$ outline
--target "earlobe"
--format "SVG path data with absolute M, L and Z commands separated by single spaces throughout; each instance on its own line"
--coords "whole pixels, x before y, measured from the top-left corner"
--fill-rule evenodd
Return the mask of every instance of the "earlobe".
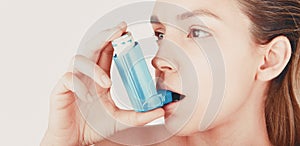
M 266 47 L 266 51 L 263 56 L 262 60 L 258 68 L 256 76 L 256 79 L 262 81 L 269 81 L 277 77 L 284 69 L 287 65 L 291 57 L 291 46 L 290 42 L 287 37 L 283 36 L 278 36 L 266 45 L 263 47 Z

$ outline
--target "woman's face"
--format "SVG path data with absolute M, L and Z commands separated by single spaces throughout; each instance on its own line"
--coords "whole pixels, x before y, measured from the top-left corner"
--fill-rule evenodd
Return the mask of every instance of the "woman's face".
M 151 62 L 156 69 L 156 77 L 160 79 L 158 84 L 158 88 L 164 88 L 186 95 L 186 98 L 176 104 L 171 104 L 165 107 L 166 115 L 166 125 L 171 129 L 175 129 L 179 127 L 178 123 L 183 124 L 187 117 L 186 115 L 191 115 L 191 118 L 179 133 L 179 135 L 188 135 L 198 131 L 203 131 L 228 122 L 240 111 L 241 107 L 251 104 L 248 97 L 254 94 L 255 79 L 257 68 L 259 65 L 259 54 L 255 45 L 251 39 L 250 28 L 250 20 L 242 12 L 238 6 L 238 2 L 234 0 L 160 0 L 155 6 L 151 20 L 154 32 L 158 38 L 159 51 Z M 217 58 L 210 54 L 221 52 L 223 58 L 219 58 L 225 68 L 224 72 L 214 73 L 213 65 L 208 58 Z M 181 11 L 168 10 L 168 7 L 162 5 L 160 2 L 165 2 L 177 5 L 186 9 L 194 13 L 185 13 Z M 214 80 L 219 78 L 214 76 L 218 74 L 225 77 L 225 86 L 224 95 L 222 88 L 213 90 L 219 82 Z M 213 92 L 221 92 L 223 96 L 217 97 L 212 97 Z M 212 123 L 208 122 L 211 114 L 215 117 Z M 221 106 L 212 104 L 216 102 L 222 102 Z M 219 111 L 217 115 L 211 111 Z M 173 107 L 184 106 L 182 109 Z M 209 56 L 206 52 L 210 52 Z M 184 110 L 188 108 L 192 110 Z M 210 104 L 214 105 L 209 107 Z

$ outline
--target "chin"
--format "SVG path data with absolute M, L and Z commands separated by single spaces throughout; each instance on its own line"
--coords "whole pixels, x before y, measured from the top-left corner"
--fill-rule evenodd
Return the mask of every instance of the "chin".
M 175 135 L 178 136 L 191 136 L 198 132 L 197 130 L 189 129 L 187 128 L 183 128 L 183 129 L 176 133 Z
M 198 129 L 197 126 L 198 125 L 193 125 L 189 124 L 189 122 L 182 121 L 177 119 L 175 119 L 176 117 L 172 117 L 174 116 L 173 115 L 167 119 L 165 121 L 165 125 L 169 132 L 171 132 L 173 135 L 178 136 L 190 136 L 200 131 Z M 174 118 L 173 120 L 172 118 L 173 118 Z

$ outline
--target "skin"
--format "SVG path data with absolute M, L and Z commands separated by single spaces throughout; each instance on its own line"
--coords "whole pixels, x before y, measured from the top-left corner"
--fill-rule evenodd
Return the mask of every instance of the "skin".
M 177 135 L 183 136 L 178 138 L 182 142 L 192 145 L 270 145 L 267 134 L 264 112 L 264 103 L 267 91 L 270 81 L 281 73 L 290 58 L 291 50 L 288 39 L 284 36 L 280 36 L 274 39 L 268 44 L 263 46 L 254 43 L 250 33 L 251 27 L 251 21 L 242 12 L 239 8 L 237 1 L 232 0 L 212 1 L 207 1 L 191 0 L 187 1 L 177 0 L 173 1 L 163 0 L 163 2 L 175 3 L 192 11 L 199 9 L 203 9 L 211 12 L 214 14 L 202 14 L 197 16 L 205 25 L 189 23 L 194 26 L 200 26 L 193 28 L 201 29 L 210 33 L 208 37 L 205 34 L 192 37 L 188 37 L 164 22 L 169 22 L 170 17 L 160 9 L 160 4 L 156 5 L 153 13 L 162 24 L 157 23 L 153 24 L 153 31 L 164 34 L 164 38 L 160 40 L 161 42 L 165 39 L 174 42 L 181 47 L 194 64 L 198 74 L 198 82 L 205 82 L 203 87 L 200 86 L 201 93 L 198 97 L 197 109 L 188 123 Z M 207 78 L 211 79 L 208 73 L 204 71 L 209 70 L 204 60 L 198 48 L 194 46 L 190 41 L 192 38 L 200 40 L 208 40 L 213 37 L 216 40 L 222 53 L 226 72 L 226 86 L 223 104 L 217 117 L 214 121 L 208 128 L 203 130 L 199 129 L 199 124 L 203 115 L 208 102 L 209 93 L 212 89 L 206 85 L 211 85 L 212 80 L 207 80 Z M 171 54 L 170 50 L 161 46 L 158 55 L 160 57 L 152 61 L 157 70 L 157 75 L 163 75 L 165 85 L 166 83 L 171 90 L 180 91 L 178 78 L 175 76 L 189 76 L 176 69 L 181 67 L 173 67 L 174 62 L 171 60 L 176 60 L 183 63 L 182 57 L 174 58 L 166 55 Z M 180 119 L 181 115 L 175 112 L 176 119 L 169 119 L 174 121 L 167 121 L 168 124 Z M 156 65 L 164 59 L 159 58 L 169 58 L 170 63 L 163 63 Z M 163 53 L 163 51 L 169 51 L 168 53 Z M 181 75 L 173 75 L 177 73 Z
M 111 104 L 104 109 L 110 109 L 111 113 L 121 120 L 130 125 L 142 125 L 155 119 L 162 116 L 166 117 L 166 124 L 170 130 L 174 129 L 174 123 L 184 118 L 185 113 L 175 109 L 178 107 L 189 105 L 192 99 L 198 99 L 195 106 L 193 104 L 194 111 L 187 123 L 178 133 L 169 139 L 157 145 L 260 145 L 271 145 L 268 138 L 265 120 L 264 103 L 269 85 L 271 80 L 280 74 L 290 59 L 291 51 L 289 40 L 283 36 L 279 36 L 273 39 L 269 44 L 263 45 L 255 44 L 250 34 L 251 24 L 250 19 L 246 17 L 239 8 L 236 0 L 164 0 L 162 1 L 172 3 L 186 8 L 192 11 L 200 9 L 212 12 L 215 16 L 207 13 L 195 16 L 203 22 L 203 24 L 195 23 L 195 21 L 185 20 L 175 21 L 179 23 L 184 22 L 189 25 L 193 25 L 193 29 L 188 29 L 183 32 L 165 23 L 170 18 L 168 14 L 162 12 L 159 3 L 155 7 L 153 13 L 157 18 L 160 23 L 152 23 L 153 29 L 159 37 L 158 43 L 160 48 L 152 62 L 153 65 L 156 69 L 156 75 L 160 80 L 157 87 L 167 89 L 186 95 L 185 99 L 169 106 L 145 113 L 141 114 L 137 114 L 131 111 L 127 112 L 117 109 L 110 98 L 109 89 L 111 83 L 108 78 L 108 84 L 99 81 L 99 94 L 104 95 L 109 98 L 103 102 Z M 205 43 L 212 39 L 216 41 L 223 56 L 225 71 L 226 88 L 224 93 L 223 102 L 216 117 L 212 123 L 204 129 L 199 128 L 205 119 L 204 115 L 211 97 L 212 87 L 212 76 L 210 67 L 203 51 L 196 45 L 193 39 L 199 40 Z M 50 114 L 49 126 L 41 145 L 50 145 L 54 140 L 57 144 L 61 144 L 70 137 L 78 137 L 78 139 L 74 139 L 72 144 L 84 143 L 89 144 L 98 143 L 100 145 L 118 145 L 109 141 L 105 141 L 91 130 L 87 128 L 89 132 L 84 132 L 81 127 L 85 120 L 79 116 L 75 118 L 68 116 L 71 112 L 72 116 L 76 107 L 72 106 L 71 110 L 67 110 L 68 106 L 64 106 L 58 110 L 52 107 L 51 113 L 64 112 L 69 113 L 60 116 L 73 122 L 74 121 L 75 128 L 69 125 L 64 125 L 61 127 L 71 127 L 69 133 L 64 131 L 59 128 L 59 122 L 54 122 L 56 117 L 50 117 L 56 114 Z M 58 85 L 55 89 L 51 97 L 53 107 L 67 104 L 57 100 L 61 96 L 73 100 L 70 82 L 64 78 L 69 78 L 74 74 L 67 74 Z M 84 55 L 86 60 L 90 60 L 99 66 L 99 76 L 106 75 L 109 79 L 109 71 L 110 63 L 103 63 L 111 58 L 112 52 L 107 55 L 100 55 L 100 61 L 92 57 L 93 55 Z M 182 80 L 189 76 L 187 69 L 193 69 L 197 76 L 197 81 L 200 83 L 198 87 L 200 92 L 195 94 L 188 85 L 194 85 L 191 80 Z M 165 44 L 166 40 L 174 43 L 182 50 L 171 49 Z M 127 29 L 123 27 L 115 34 L 115 38 L 121 35 Z M 111 50 L 111 46 L 106 44 L 99 48 L 103 50 Z M 127 120 L 139 117 L 139 123 Z M 76 136 L 67 135 L 75 131 L 80 131 Z M 192 30 L 202 35 L 189 35 Z M 62 133 L 58 136 L 53 136 L 53 133 Z M 185 57 L 178 55 L 178 52 L 183 53 Z M 187 63 L 191 64 L 190 68 L 186 68 Z M 99 49 L 92 53 L 99 54 Z M 83 135 L 88 138 L 79 138 Z M 86 75 L 83 70 L 78 70 Z M 78 119 L 83 122 L 75 122 Z M 120 128 L 121 131 L 127 128 Z M 79 80 L 84 81 L 79 76 Z

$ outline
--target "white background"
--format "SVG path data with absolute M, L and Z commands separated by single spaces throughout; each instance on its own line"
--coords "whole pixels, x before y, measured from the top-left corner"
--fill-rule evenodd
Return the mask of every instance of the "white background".
M 0 99 L 0 113 L 1 117 L 0 122 L 0 145 L 15 145 L 30 146 L 39 145 L 47 126 L 49 106 L 49 95 L 53 87 L 66 70 L 72 57 L 76 52 L 80 41 L 90 26 L 106 13 L 119 6 L 127 4 L 134 0 L 94 0 L 90 1 L 58 0 L 47 1 L 43 0 L 0 0 L 0 65 L 1 69 L 0 80 Z

